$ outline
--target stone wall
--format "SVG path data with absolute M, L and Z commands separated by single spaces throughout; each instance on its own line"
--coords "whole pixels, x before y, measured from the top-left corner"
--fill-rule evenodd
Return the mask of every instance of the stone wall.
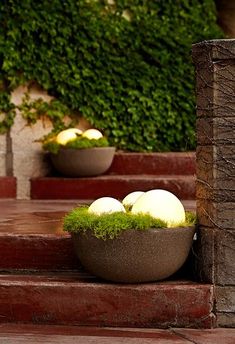
M 199 231 L 197 253 L 197 269 L 199 278 L 203 281 L 214 284 L 216 297 L 215 308 L 218 326 L 235 326 L 235 40 L 214 40 L 193 45 L 193 57 L 196 69 L 197 117 L 197 139 L 198 143 L 196 155 L 197 167 L 197 183 L 196 187 L 197 209 L 199 224 Z
M 7 139 L 7 135 L 0 135 L 0 176 L 5 176 L 7 172 L 6 171 L 6 161 Z
M 29 126 L 20 113 L 17 109 L 17 112 L 14 123 L 8 134 L 4 135 L 0 135 L 0 176 L 13 176 L 17 178 L 17 199 L 30 199 L 30 178 L 32 178 L 49 174 L 51 170 L 51 165 L 47 155 L 42 149 L 41 143 L 36 141 L 38 140 L 51 131 L 52 125 L 50 121 L 44 118 L 43 120 L 38 120 L 36 124 Z M 33 87 L 22 86 L 16 89 L 12 94 L 11 100 L 16 105 L 20 105 L 26 92 L 29 93 L 31 100 L 41 98 L 46 101 L 50 101 L 52 98 L 48 94 L 35 84 Z M 90 124 L 82 117 L 79 122 L 79 127 L 83 130 L 90 128 Z
M 50 122 L 46 120 L 42 121 L 38 121 L 35 125 L 29 126 L 18 111 L 15 120 L 14 124 L 10 131 L 9 136 L 10 141 L 9 145 L 12 152 L 12 158 L 11 163 L 12 173 L 17 179 L 17 198 L 22 199 L 30 198 L 30 178 L 45 175 L 49 172 L 50 166 L 43 151 L 40 143 L 35 141 L 37 140 L 46 134 L 51 130 L 52 126 Z M 21 104 L 21 100 L 27 90 L 28 92 L 27 86 L 23 87 L 20 87 L 15 90 L 12 95 L 12 102 L 17 105 Z M 45 92 L 35 86 L 36 87 L 30 89 L 30 95 L 31 99 L 41 98 L 47 101 L 51 99 Z

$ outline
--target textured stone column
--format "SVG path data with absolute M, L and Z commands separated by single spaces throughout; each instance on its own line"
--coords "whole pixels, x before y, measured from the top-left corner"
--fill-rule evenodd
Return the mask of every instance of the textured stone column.
M 216 40 L 199 43 L 193 46 L 193 58 L 196 70 L 197 118 L 197 150 L 196 154 L 197 164 L 197 211 L 199 222 L 199 231 L 197 249 L 197 267 L 198 275 L 201 280 L 215 285 L 215 308 L 218 326 L 235 326 L 235 40 Z

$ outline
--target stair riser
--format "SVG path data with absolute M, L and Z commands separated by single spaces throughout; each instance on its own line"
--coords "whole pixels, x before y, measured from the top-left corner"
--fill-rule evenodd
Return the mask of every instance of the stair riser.
M 174 174 L 181 175 L 191 175 L 195 174 L 196 166 L 195 153 L 191 152 L 185 153 L 121 153 L 115 153 L 114 159 L 110 168 L 107 174 L 115 174 L 124 175 L 133 174 L 166 175 L 170 175 Z
M 1 271 L 19 270 L 70 270 L 77 269 L 81 266 L 74 253 L 71 237 L 68 237 L 39 235 L 32 236 L 10 235 L 3 235 L 0 236 L 0 253 L 1 251 L 0 268 Z
M 14 234 L 12 235 L 0 235 L 0 272 L 8 272 L 10 273 L 24 271 L 24 272 L 49 271 L 82 271 L 84 270 L 80 262 L 74 252 L 73 244 L 70 236 L 66 237 L 51 237 L 46 235 L 29 237 Z M 177 278 L 188 278 L 193 279 L 192 272 L 191 254 L 179 271 L 176 272 L 174 276 Z
M 12 177 L 0 177 L 0 198 L 4 199 L 5 198 L 16 198 L 16 178 Z
M 150 284 L 144 285 L 121 285 L 86 283 L 77 283 L 37 282 L 33 283 L 25 281 L 14 283 L 16 282 L 0 282 L 0 322 L 18 322 L 40 324 L 55 324 L 93 326 L 128 327 L 143 327 L 147 328 L 168 327 L 192 327 L 209 328 L 213 326 L 214 322 L 211 306 L 213 291 L 211 286 L 184 285 L 178 286 L 163 284 L 158 286 Z
M 121 199 L 125 197 L 128 193 L 139 190 L 146 191 L 153 189 L 165 189 L 173 193 L 182 200 L 195 199 L 195 182 L 193 176 L 192 178 L 178 179 L 178 178 L 154 180 L 150 178 L 138 179 L 123 179 L 117 178 L 117 180 L 88 178 L 79 179 L 59 178 L 45 178 L 33 179 L 31 182 L 31 199 L 94 199 L 105 196 L 109 196 Z

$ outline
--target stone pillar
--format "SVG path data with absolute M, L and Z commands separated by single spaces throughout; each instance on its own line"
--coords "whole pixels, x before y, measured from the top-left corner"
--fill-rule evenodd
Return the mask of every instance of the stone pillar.
M 215 284 L 215 310 L 218 326 L 235 326 L 235 39 L 229 40 L 215 40 L 203 42 L 193 45 L 193 58 L 196 70 L 197 119 L 197 149 L 196 153 L 197 169 L 197 182 L 196 186 L 197 210 L 199 225 L 198 239 L 196 256 L 198 276 L 201 281 Z

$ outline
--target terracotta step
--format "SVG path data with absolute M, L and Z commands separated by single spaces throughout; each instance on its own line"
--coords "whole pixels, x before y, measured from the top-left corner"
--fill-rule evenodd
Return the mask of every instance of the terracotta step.
M 35 270 L 42 269 L 50 270 L 59 269 L 72 269 L 77 268 L 77 261 L 73 251 L 70 236 L 63 233 L 62 226 L 62 217 L 73 208 L 85 202 L 81 200 L 79 202 L 75 201 L 46 201 L 0 200 L 0 212 L 1 216 L 0 223 L 0 270 L 24 269 L 31 269 Z
M 10 344 L 35 344 L 39 343 L 50 344 L 72 344 L 76 343 L 83 344 L 125 344 L 198 344 L 233 344 L 235 341 L 235 329 L 226 329 L 222 328 L 214 329 L 175 329 L 144 329 L 138 328 L 134 329 L 128 328 L 104 328 L 90 327 L 68 326 L 60 326 L 13 324 L 2 324 L 0 327 L 0 342 Z
M 41 324 L 95 326 L 122 327 L 143 327 L 147 328 L 176 327 L 210 328 L 214 325 L 213 302 L 214 298 L 213 286 L 181 281 L 171 281 L 158 283 L 134 284 L 120 284 L 104 283 L 90 276 L 79 273 L 47 273 L 49 274 L 21 275 L 0 275 L 0 322 L 9 322 Z
M 1 176 L 0 179 L 0 198 L 16 198 L 16 179 L 15 177 L 5 176 Z
M 196 166 L 195 152 L 180 152 L 158 153 L 127 153 L 117 152 L 114 157 L 112 165 L 107 173 L 112 174 L 126 175 L 130 174 L 132 175 L 136 174 L 155 175 L 191 175 L 195 174 Z
M 190 175 L 168 175 L 164 176 L 146 175 L 105 175 L 101 176 L 88 178 L 61 178 L 51 177 L 35 178 L 31 180 L 31 199 L 94 199 L 105 196 L 110 196 L 121 199 L 125 197 L 130 192 L 138 190 L 145 191 L 156 188 L 165 189 L 172 192 L 181 199 L 195 199 L 195 177 Z
M 81 266 L 74 253 L 71 239 L 69 235 L 58 236 L 54 235 L 36 235 L 4 234 L 0 233 L 0 271 L 25 270 L 72 270 L 77 269 Z
M 0 211 L 1 215 L 0 224 L 0 271 L 23 270 L 73 270 L 81 267 L 73 251 L 72 243 L 69 235 L 62 231 L 62 220 L 65 214 L 75 207 L 85 203 L 83 200 L 75 201 L 37 201 L 9 200 L 0 200 Z M 183 201 L 185 208 L 191 211 L 195 209 L 195 201 Z

